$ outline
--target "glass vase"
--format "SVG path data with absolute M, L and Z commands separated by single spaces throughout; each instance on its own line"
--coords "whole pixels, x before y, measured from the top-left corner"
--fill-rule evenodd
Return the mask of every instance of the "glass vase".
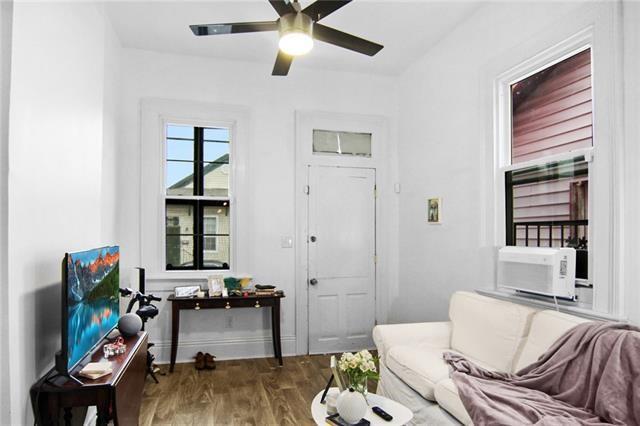
M 352 378 L 350 381 L 350 387 L 352 387 L 355 391 L 360 393 L 364 396 L 366 397 L 368 392 L 368 381 L 367 377 L 362 377 L 358 378 Z

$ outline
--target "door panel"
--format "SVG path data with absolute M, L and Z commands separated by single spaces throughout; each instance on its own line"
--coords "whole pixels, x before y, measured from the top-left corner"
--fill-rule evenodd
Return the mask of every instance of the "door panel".
M 309 285 L 309 353 L 321 353 L 358 350 L 372 347 L 371 334 L 375 319 L 375 169 L 313 166 L 309 168 L 309 181 L 310 185 L 308 226 L 309 232 L 308 253 L 309 279 L 315 279 L 316 285 Z

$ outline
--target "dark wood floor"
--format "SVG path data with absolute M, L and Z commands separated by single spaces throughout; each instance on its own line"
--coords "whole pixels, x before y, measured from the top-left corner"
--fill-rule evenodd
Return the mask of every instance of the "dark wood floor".
M 196 371 L 193 364 L 177 364 L 174 373 L 158 376 L 161 384 L 155 384 L 149 377 L 145 386 L 140 425 L 313 425 L 310 409 L 310 403 L 317 393 L 324 388 L 330 374 L 329 355 L 285 357 L 283 367 L 278 367 L 276 359 L 271 358 L 225 361 L 217 362 L 217 370 Z M 167 366 L 161 366 L 162 370 L 167 370 Z

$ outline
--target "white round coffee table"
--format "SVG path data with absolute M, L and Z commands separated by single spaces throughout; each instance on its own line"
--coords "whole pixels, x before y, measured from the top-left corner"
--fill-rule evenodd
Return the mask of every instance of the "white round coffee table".
M 369 405 L 367 413 L 364 418 L 370 422 L 371 426 L 398 426 L 407 424 L 413 418 L 413 414 L 408 408 L 397 402 L 382 396 L 369 392 L 366 398 Z M 326 405 L 320 402 L 324 390 L 318 393 L 312 401 L 311 408 L 313 418 L 317 425 L 326 425 Z M 385 421 L 374 413 L 370 407 L 378 406 L 394 417 L 391 421 Z M 331 388 L 331 390 L 337 390 L 337 388 Z

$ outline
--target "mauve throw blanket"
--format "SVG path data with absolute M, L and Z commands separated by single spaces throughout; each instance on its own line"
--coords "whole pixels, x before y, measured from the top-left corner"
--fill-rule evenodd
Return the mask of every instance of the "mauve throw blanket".
M 444 354 L 444 360 L 454 369 L 451 376 L 458 389 L 461 400 L 475 425 L 601 425 L 605 424 L 640 425 L 640 329 L 627 324 L 617 323 L 588 322 L 574 327 L 560 338 L 534 363 L 513 374 L 488 371 L 470 362 L 460 355 L 448 352 Z

